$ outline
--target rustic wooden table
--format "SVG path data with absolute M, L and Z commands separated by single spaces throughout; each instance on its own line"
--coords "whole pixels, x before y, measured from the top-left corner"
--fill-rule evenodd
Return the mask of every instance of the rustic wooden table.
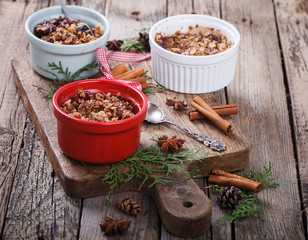
M 110 38 L 125 38 L 136 35 L 138 29 L 149 27 L 155 22 L 167 16 L 185 13 L 206 14 L 219 17 L 232 23 L 240 30 L 241 41 L 235 78 L 233 82 L 225 89 L 215 93 L 222 103 L 238 103 L 240 113 L 233 118 L 246 136 L 250 145 L 249 166 L 241 172 L 260 171 L 271 162 L 275 181 L 281 185 L 275 189 L 267 189 L 258 194 L 262 204 L 262 221 L 256 218 L 248 218 L 234 224 L 219 224 L 215 221 L 223 217 L 223 213 L 214 202 L 211 228 L 203 235 L 193 239 L 307 239 L 307 212 L 308 176 L 306 160 L 308 156 L 307 146 L 308 138 L 307 116 L 308 101 L 304 94 L 308 89 L 307 75 L 308 43 L 307 37 L 308 21 L 308 2 L 304 0 L 214 1 L 207 0 L 177 1 L 173 0 L 109 1 L 91 0 L 87 1 L 72 1 L 68 3 L 93 8 L 104 14 L 110 22 L 112 30 Z M 120 213 L 112 206 L 106 207 L 102 204 L 105 196 L 83 199 L 72 199 L 65 194 L 45 152 L 37 133 L 14 84 L 11 63 L 12 58 L 29 51 L 29 46 L 24 34 L 24 22 L 29 15 L 42 8 L 57 4 L 56 0 L 44 1 L 0 0 L 0 25 L 3 32 L 0 39 L 1 65 L 0 100 L 0 239 L 105 239 L 98 226 L 106 215 L 116 218 L 120 217 Z M 137 192 L 115 193 L 111 199 L 117 199 L 122 196 L 129 196 L 143 205 L 142 217 L 135 218 L 127 234 L 120 239 L 181 239 L 167 232 L 161 222 L 153 201 L 149 196 Z M 198 183 L 203 190 L 206 181 L 201 179 Z M 134 69 L 135 64 L 129 64 Z

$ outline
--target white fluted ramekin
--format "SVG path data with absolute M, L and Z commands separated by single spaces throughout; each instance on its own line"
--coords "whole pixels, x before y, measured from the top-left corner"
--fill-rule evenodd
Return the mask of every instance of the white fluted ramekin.
M 192 93 L 196 94 L 216 91 L 228 85 L 234 78 L 237 56 L 240 40 L 240 35 L 237 29 L 231 24 L 221 19 L 205 15 L 186 14 L 184 15 L 177 15 L 163 19 L 156 23 L 151 27 L 149 35 L 151 50 L 153 76 L 156 81 L 167 88 L 174 91 L 184 93 Z M 155 34 L 160 33 L 168 35 L 174 34 L 176 31 L 187 32 L 190 25 L 195 27 L 196 23 L 200 26 L 208 27 L 220 30 L 222 34 L 226 36 L 228 40 L 232 42 L 233 46 L 223 52 L 214 55 L 202 56 L 190 56 L 177 54 L 169 51 L 159 46 L 155 41 Z
M 75 45 L 61 45 L 52 43 L 42 40 L 34 35 L 34 27 L 45 20 L 51 20 L 60 16 L 64 17 L 64 13 L 62 11 L 61 6 L 54 6 L 52 7 L 42 9 L 32 14 L 25 22 L 25 30 L 26 36 L 30 44 L 30 52 L 31 64 L 34 70 L 41 75 L 47 78 L 53 79 L 55 76 L 43 70 L 49 70 L 62 79 L 63 76 L 56 71 L 52 71 L 48 66 L 48 64 L 53 62 L 57 64 L 61 63 L 64 70 L 67 68 L 72 74 L 81 68 L 95 61 L 97 62 L 96 50 L 100 47 L 104 47 L 109 38 L 110 32 L 109 24 L 106 18 L 98 12 L 85 7 L 75 6 L 67 6 L 74 20 L 84 22 L 93 27 L 99 22 L 104 33 L 100 38 L 87 43 Z M 99 70 L 94 68 L 82 73 L 81 76 L 87 78 L 97 73 Z M 79 76 L 76 80 L 81 78 Z

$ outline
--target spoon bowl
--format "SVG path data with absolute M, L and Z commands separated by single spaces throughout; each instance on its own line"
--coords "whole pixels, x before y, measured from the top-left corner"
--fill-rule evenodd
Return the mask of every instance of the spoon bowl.
M 64 1 L 63 0 L 59 0 L 59 1 L 61 5 L 61 7 L 66 17 L 71 20 L 74 20 L 67 7 Z M 88 24 L 83 22 L 79 22 L 79 24 L 81 24 L 86 27 L 89 31 L 89 32 L 93 37 L 94 35 L 92 31 L 91 28 Z
M 160 123 L 165 120 L 166 120 L 166 116 L 163 112 L 161 108 L 159 108 L 156 104 L 149 102 L 147 113 L 145 120 L 151 123 Z
M 187 129 L 181 126 L 176 123 L 169 121 L 161 108 L 155 104 L 151 102 L 148 102 L 148 106 L 147 113 L 145 119 L 147 122 L 156 124 L 163 123 L 169 123 L 176 126 L 193 137 L 198 141 L 202 142 L 205 146 L 209 146 L 212 149 L 216 151 L 222 151 L 226 149 L 226 147 L 224 143 L 220 141 L 214 140 L 206 136 L 201 135 L 194 133 Z

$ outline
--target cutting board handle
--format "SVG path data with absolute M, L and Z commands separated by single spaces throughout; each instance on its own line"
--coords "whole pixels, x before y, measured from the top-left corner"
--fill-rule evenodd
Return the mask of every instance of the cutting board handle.
M 212 204 L 210 200 L 194 181 L 188 181 L 174 184 L 170 187 L 162 184 L 156 184 L 154 188 L 154 194 L 153 199 L 154 199 L 164 226 L 168 231 L 175 235 L 183 237 L 194 237 L 202 234 L 211 226 Z M 184 180 L 184 176 L 176 176 L 176 179 L 183 178 Z

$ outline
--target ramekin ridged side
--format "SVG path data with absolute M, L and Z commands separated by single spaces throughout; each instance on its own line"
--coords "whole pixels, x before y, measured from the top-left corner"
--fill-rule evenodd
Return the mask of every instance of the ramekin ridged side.
M 152 64 L 153 76 L 157 82 L 171 90 L 178 92 L 196 94 L 216 91 L 228 85 L 234 78 L 237 55 L 240 39 L 239 31 L 231 24 L 223 20 L 209 16 L 201 15 L 188 14 L 186 15 L 179 15 L 167 18 L 160 21 L 153 25 L 150 31 L 150 37 Z M 221 30 L 222 34 L 226 35 L 228 39 L 233 42 L 233 46 L 222 53 L 206 56 L 187 56 L 173 53 L 159 46 L 155 41 L 155 34 L 159 32 L 161 33 L 172 34 L 179 30 L 184 31 L 190 26 L 194 26 L 197 24 L 200 26 L 210 27 Z

